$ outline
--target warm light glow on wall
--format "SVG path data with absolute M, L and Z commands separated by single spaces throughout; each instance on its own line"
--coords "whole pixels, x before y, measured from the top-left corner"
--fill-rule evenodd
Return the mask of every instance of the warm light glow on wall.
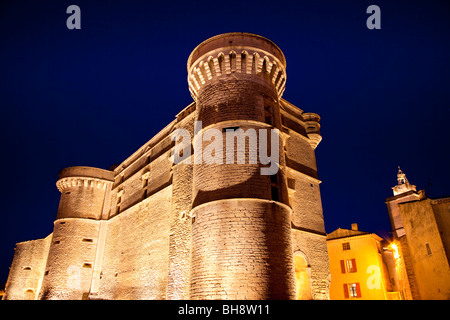
M 394 258 L 397 259 L 399 258 L 399 254 L 397 245 L 395 243 L 391 243 L 390 246 L 393 251 L 394 255 Z

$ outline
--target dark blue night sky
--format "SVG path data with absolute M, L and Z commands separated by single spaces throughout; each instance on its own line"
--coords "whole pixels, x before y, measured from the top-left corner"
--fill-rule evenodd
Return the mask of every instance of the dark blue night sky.
M 45 237 L 52 231 L 59 200 L 59 192 L 55 185 L 59 170 L 68 166 L 83 165 L 108 169 L 113 163 L 120 163 L 174 119 L 175 115 L 192 101 L 188 90 L 186 64 L 189 54 L 200 42 L 220 33 L 241 31 L 259 34 L 272 40 L 281 48 L 287 58 L 287 82 L 284 98 L 307 112 L 315 112 L 321 116 L 323 140 L 317 149 L 317 157 L 326 229 L 327 233 L 358 221 L 360 230 L 374 232 L 385 238 L 391 229 L 385 202 L 396 182 L 397 165 L 401 166 L 410 181 L 433 198 L 450 196 L 449 144 L 450 96 L 450 3 L 446 1 L 252 1 L 78 1 L 29 1 L 0 1 L 0 144 L 2 176 L 0 187 L 2 202 L 0 213 L 0 284 L 6 281 L 15 243 Z M 81 7 L 81 30 L 68 30 L 66 9 L 71 3 Z M 381 7 L 381 30 L 368 30 L 366 9 L 371 3 Z

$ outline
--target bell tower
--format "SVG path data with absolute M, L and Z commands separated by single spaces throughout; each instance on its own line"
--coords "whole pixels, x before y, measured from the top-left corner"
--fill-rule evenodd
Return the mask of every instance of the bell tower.
M 402 276 L 405 282 L 409 283 L 409 288 L 405 290 L 404 294 L 406 299 L 420 299 L 418 288 L 413 268 L 411 262 L 410 252 L 404 226 L 406 223 L 410 223 L 410 221 L 403 221 L 398 204 L 420 200 L 425 198 L 425 194 L 424 190 L 417 191 L 415 185 L 410 184 L 404 172 L 398 166 L 397 181 L 397 185 L 392 188 L 394 196 L 387 198 L 386 202 L 391 223 L 394 240 L 399 243 L 399 251 L 402 257 L 404 265 L 401 270 L 407 270 L 407 274 L 403 271 Z
M 392 188 L 393 190 L 394 195 L 398 195 L 409 191 L 416 191 L 416 186 L 409 183 L 408 178 L 407 180 L 406 176 L 400 168 L 400 166 L 398 166 L 398 170 L 397 177 L 398 184 Z
M 425 195 L 423 190 L 417 192 L 415 185 L 410 184 L 407 178 L 405 173 L 401 170 L 399 165 L 397 176 L 397 185 L 392 188 L 394 196 L 387 199 L 386 202 L 388 206 L 388 210 L 390 217 L 391 223 L 394 233 L 398 237 L 404 236 L 403 222 L 401 219 L 399 210 L 397 205 L 400 203 L 418 200 L 422 199 Z

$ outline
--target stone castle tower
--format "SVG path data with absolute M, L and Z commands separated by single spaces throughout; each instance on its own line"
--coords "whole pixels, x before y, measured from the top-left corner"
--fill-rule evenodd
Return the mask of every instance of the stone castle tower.
M 318 114 L 304 112 L 282 98 L 286 82 L 286 62 L 282 51 L 268 39 L 249 33 L 227 33 L 208 39 L 195 48 L 188 60 L 188 85 L 194 101 L 180 112 L 172 122 L 121 164 L 112 171 L 86 167 L 70 167 L 61 171 L 57 186 L 62 194 L 53 233 L 44 239 L 17 243 L 4 299 L 327 299 L 330 280 L 326 240 L 317 170 L 314 151 L 321 139 Z M 219 132 L 225 142 L 227 133 L 242 130 L 248 133 L 252 128 L 257 134 L 257 145 L 245 144 L 245 155 L 248 160 L 254 148 L 262 153 L 261 134 L 278 130 L 278 162 L 210 163 L 193 161 L 200 154 L 207 158 L 211 140 L 206 138 L 206 132 Z M 179 142 L 172 134 L 181 128 L 192 136 L 193 155 L 184 161 L 174 162 L 174 150 Z M 223 159 L 236 156 L 234 145 L 231 151 L 224 146 Z M 263 175 L 261 168 L 276 167 L 275 174 Z

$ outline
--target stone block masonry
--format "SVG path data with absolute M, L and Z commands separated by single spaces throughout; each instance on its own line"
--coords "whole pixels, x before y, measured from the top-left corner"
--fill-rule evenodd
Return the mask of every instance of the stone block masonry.
M 208 39 L 196 47 L 188 58 L 188 87 L 194 101 L 180 112 L 173 121 L 114 169 L 108 170 L 86 167 L 70 167 L 61 171 L 57 184 L 61 197 L 53 232 L 48 238 L 18 243 L 16 249 L 3 299 L 109 299 L 294 299 L 298 298 L 327 299 L 330 279 L 318 173 L 314 150 L 321 141 L 319 115 L 306 113 L 282 98 L 286 83 L 286 60 L 283 53 L 272 41 L 257 35 L 246 33 L 227 33 Z M 192 150 L 203 152 L 209 142 L 197 145 L 193 142 L 198 136 L 194 124 L 201 121 L 204 129 L 215 129 L 225 137 L 226 130 L 277 130 L 278 143 L 273 151 L 278 153 L 269 165 L 261 161 L 241 163 L 195 163 L 192 151 L 190 161 L 174 162 L 173 151 L 178 144 L 170 135 L 180 128 L 190 133 Z M 260 168 L 277 165 L 276 174 L 262 176 Z M 244 147 L 246 158 L 259 146 Z M 223 152 L 224 156 L 237 156 L 237 148 Z M 297 270 L 306 270 L 299 278 Z

